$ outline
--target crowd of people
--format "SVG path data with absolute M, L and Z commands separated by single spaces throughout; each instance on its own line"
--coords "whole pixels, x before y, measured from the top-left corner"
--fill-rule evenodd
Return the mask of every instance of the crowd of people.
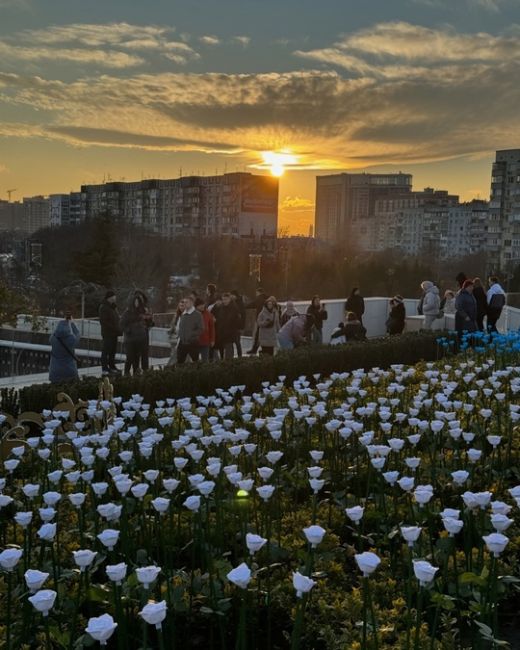
M 455 314 L 455 328 L 460 338 L 466 332 L 486 331 L 490 333 L 498 331 L 496 326 L 506 302 L 506 295 L 496 276 L 489 277 L 487 291 L 480 277 L 470 279 L 462 272 L 456 276 L 458 290 L 447 289 L 441 299 L 439 289 L 432 281 L 423 281 L 420 286 L 423 291 L 417 308 L 418 314 L 423 316 L 423 329 L 431 330 L 435 322 L 448 314 Z M 388 335 L 402 334 L 406 320 L 406 311 L 404 303 L 404 298 L 400 295 L 396 295 L 389 302 L 389 313 L 386 323 Z
M 276 349 L 289 350 L 303 346 L 324 343 L 323 328 L 329 314 L 319 296 L 315 295 L 304 312 L 299 311 L 289 299 L 283 309 L 274 296 L 266 294 L 262 288 L 257 288 L 255 298 L 246 302 L 237 290 L 220 292 L 214 284 L 208 284 L 203 296 L 194 291 L 179 301 L 168 330 L 171 351 L 167 366 L 183 365 L 187 360 L 206 362 L 241 357 L 243 353 L 241 344 L 248 309 L 255 314 L 251 348 L 244 353 L 251 355 L 273 355 Z M 479 278 L 469 279 L 462 272 L 457 276 L 458 290 L 447 289 L 441 299 L 439 288 L 431 281 L 423 281 L 420 285 L 422 292 L 417 311 L 424 317 L 423 329 L 432 329 L 435 322 L 446 314 L 455 314 L 455 328 L 461 337 L 463 332 L 496 331 L 496 325 L 506 301 L 506 296 L 496 276 L 489 277 L 487 292 Z M 115 375 L 121 372 L 115 364 L 118 340 L 122 335 L 125 353 L 124 375 L 137 374 L 149 368 L 149 330 L 155 325 L 146 293 L 137 289 L 131 293 L 125 310 L 120 315 L 114 291 L 108 291 L 98 309 L 102 340 L 102 375 Z M 77 378 L 79 362 L 74 352 L 81 335 L 68 313 L 51 336 L 51 356 L 49 376 L 51 382 L 59 383 Z M 367 339 L 364 324 L 365 303 L 358 287 L 351 290 L 344 306 L 344 320 L 333 329 L 330 339 L 332 345 Z M 388 335 L 398 335 L 404 331 L 406 320 L 404 298 L 397 293 L 389 302 L 386 330 Z

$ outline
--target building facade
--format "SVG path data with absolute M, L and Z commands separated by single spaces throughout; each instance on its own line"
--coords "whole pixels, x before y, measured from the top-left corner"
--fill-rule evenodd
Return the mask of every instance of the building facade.
M 490 208 L 489 212 L 488 233 L 488 244 L 490 248 L 490 256 L 495 268 L 505 272 L 511 272 L 516 266 L 520 265 L 520 149 L 496 151 L 496 158 L 492 168 Z
M 92 218 L 101 214 L 107 214 L 168 237 L 185 236 L 229 236 L 245 238 L 276 237 L 278 218 L 278 179 L 268 176 L 261 176 L 248 173 L 231 173 L 218 176 L 192 176 L 169 180 L 155 179 L 131 183 L 119 182 L 82 186 L 81 191 L 85 207 L 85 218 Z

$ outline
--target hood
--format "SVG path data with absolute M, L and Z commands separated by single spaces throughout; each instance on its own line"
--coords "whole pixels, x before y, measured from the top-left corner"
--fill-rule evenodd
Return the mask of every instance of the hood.
M 127 305 L 129 309 L 134 309 L 134 301 L 136 297 L 138 298 L 142 307 L 143 308 L 147 306 L 148 300 L 146 295 L 143 291 L 139 290 L 135 290 L 130 293 L 127 301 Z
M 425 292 L 429 290 L 434 286 L 432 282 L 430 281 L 423 281 L 420 286 Z
M 61 320 L 57 325 L 54 331 L 54 335 L 61 338 L 65 337 L 71 334 L 72 330 L 71 331 L 70 321 L 66 320 Z

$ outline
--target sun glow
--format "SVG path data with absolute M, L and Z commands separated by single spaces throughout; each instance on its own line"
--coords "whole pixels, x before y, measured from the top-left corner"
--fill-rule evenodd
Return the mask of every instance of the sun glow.
M 280 152 L 266 151 L 262 152 L 263 166 L 268 167 L 273 177 L 281 177 L 284 173 L 286 167 L 297 164 L 297 158 L 295 155 L 285 152 Z

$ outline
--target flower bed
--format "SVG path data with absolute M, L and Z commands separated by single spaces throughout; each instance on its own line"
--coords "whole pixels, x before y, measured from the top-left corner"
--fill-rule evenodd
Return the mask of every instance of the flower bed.
M 243 385 L 217 390 L 214 395 L 146 403 L 142 395 L 90 402 L 86 408 L 46 411 L 43 435 L 12 443 L 0 480 L 2 648 L 79 648 L 106 642 L 110 648 L 433 648 L 488 648 L 506 631 L 517 609 L 513 598 L 520 580 L 518 566 L 519 443 L 515 428 L 520 418 L 520 374 L 513 351 L 498 364 L 488 349 L 463 360 L 338 373 L 325 377 L 267 380 L 249 397 Z
M 274 382 L 279 375 L 284 374 L 290 382 L 303 374 L 310 375 L 318 372 L 325 376 L 340 371 L 376 367 L 386 368 L 395 363 L 413 364 L 422 360 L 428 361 L 436 360 L 450 349 L 438 343 L 438 332 L 414 332 L 397 337 L 388 337 L 339 346 L 307 346 L 290 352 L 280 353 L 273 357 L 249 357 L 209 364 L 192 364 L 150 371 L 135 377 L 120 377 L 113 380 L 116 394 L 126 399 L 138 392 L 148 402 L 173 397 L 208 395 L 217 389 L 244 384 L 248 393 L 261 389 L 261 382 L 267 380 Z M 20 390 L 20 410 L 41 411 L 58 401 L 58 394 L 64 389 L 73 400 L 97 397 L 99 379 L 87 378 L 79 382 L 62 386 L 47 384 L 30 386 Z M 12 397 L 5 395 L 6 408 L 12 404 Z

